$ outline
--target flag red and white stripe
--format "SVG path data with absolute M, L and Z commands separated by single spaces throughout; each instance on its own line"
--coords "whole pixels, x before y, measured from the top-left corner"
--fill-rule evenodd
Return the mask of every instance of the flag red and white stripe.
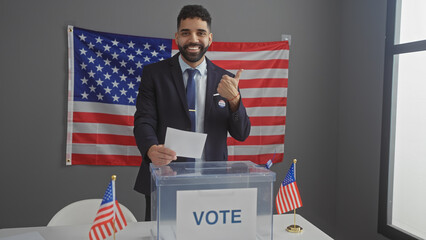
M 290 184 L 285 186 L 281 186 L 277 195 L 276 202 L 277 209 L 277 213 L 280 214 L 293 210 L 302 206 L 302 204 L 299 191 L 296 182 L 294 182 Z

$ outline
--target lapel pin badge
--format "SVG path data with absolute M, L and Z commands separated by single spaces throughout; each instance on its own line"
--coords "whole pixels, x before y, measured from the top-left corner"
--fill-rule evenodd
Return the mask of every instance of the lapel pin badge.
M 223 100 L 219 100 L 218 103 L 219 107 L 224 108 L 226 105 L 225 101 Z

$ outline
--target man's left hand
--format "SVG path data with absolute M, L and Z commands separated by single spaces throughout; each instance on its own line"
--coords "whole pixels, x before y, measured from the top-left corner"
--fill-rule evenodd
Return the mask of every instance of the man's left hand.
M 228 100 L 234 99 L 239 94 L 238 91 L 238 85 L 241 74 L 243 70 L 241 69 L 235 74 L 237 75 L 233 78 L 227 75 L 223 75 L 221 80 L 218 86 L 217 91 L 220 95 Z

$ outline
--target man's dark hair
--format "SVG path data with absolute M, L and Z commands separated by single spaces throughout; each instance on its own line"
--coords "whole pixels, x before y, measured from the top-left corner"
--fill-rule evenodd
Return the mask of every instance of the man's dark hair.
M 207 25 L 210 31 L 211 27 L 211 17 L 208 11 L 203 6 L 199 5 L 185 5 L 181 10 L 177 18 L 177 28 L 179 29 L 181 21 L 182 20 L 184 20 L 188 18 L 199 18 L 202 20 L 207 22 Z

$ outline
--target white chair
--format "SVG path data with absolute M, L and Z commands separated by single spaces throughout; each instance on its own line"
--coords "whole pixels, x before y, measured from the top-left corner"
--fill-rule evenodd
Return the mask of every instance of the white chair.
M 100 206 L 102 199 L 87 199 L 85 200 L 81 200 L 70 204 L 66 206 L 54 215 L 47 225 L 48 226 L 78 225 L 89 224 L 93 223 L 97 212 Z M 127 222 L 137 222 L 136 218 L 128 208 L 121 204 L 120 203 L 120 207 Z

